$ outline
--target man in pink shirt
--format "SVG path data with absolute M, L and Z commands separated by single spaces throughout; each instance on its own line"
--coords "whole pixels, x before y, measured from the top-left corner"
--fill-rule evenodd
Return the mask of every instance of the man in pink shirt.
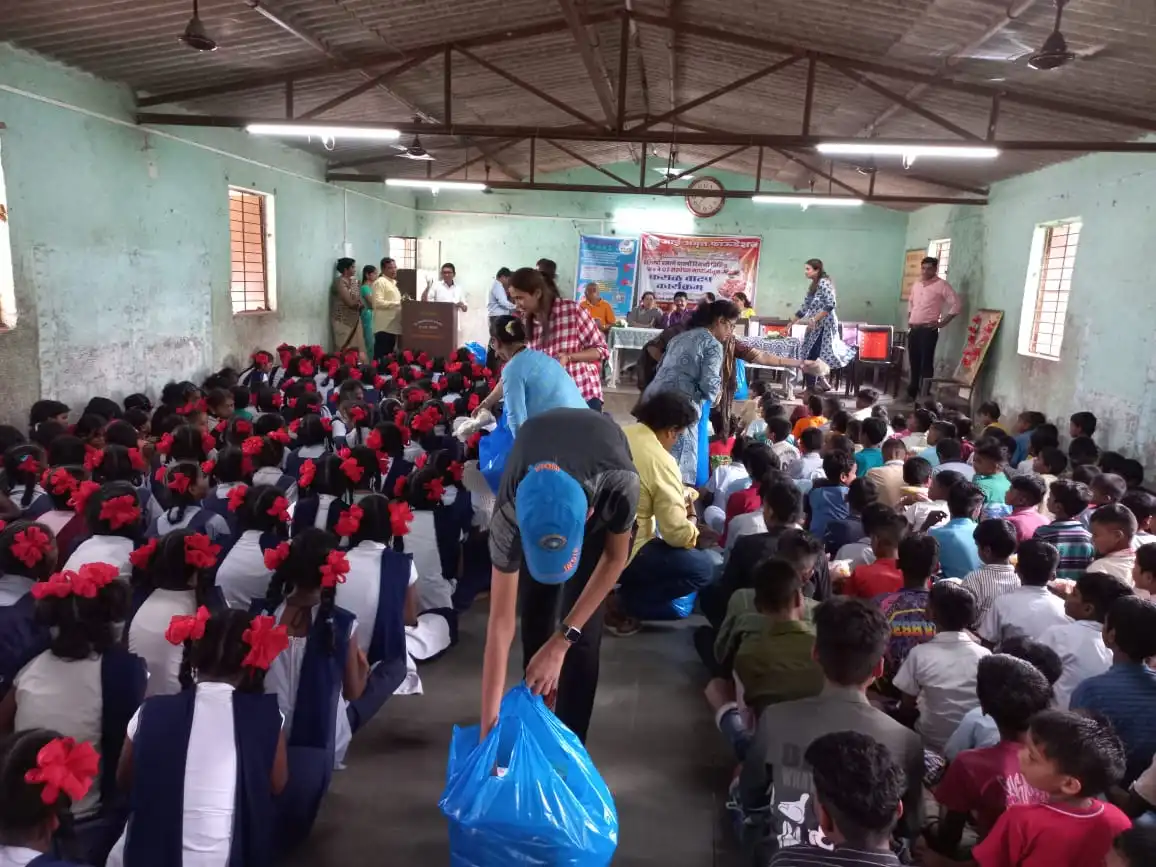
M 913 401 L 919 398 L 923 379 L 932 377 L 935 352 L 939 331 L 960 313 L 961 305 L 959 298 L 948 282 L 938 277 L 939 259 L 930 256 L 923 259 L 921 265 L 921 279 L 914 282 L 911 288 L 908 312 L 908 353 L 910 358 L 911 374 L 908 393 Z

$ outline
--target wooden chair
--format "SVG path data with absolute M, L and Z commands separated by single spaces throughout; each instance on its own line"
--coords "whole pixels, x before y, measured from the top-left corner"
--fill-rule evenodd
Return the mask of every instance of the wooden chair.
M 882 388 L 885 393 L 890 385 L 894 397 L 898 397 L 906 349 L 905 344 L 906 332 L 897 335 L 893 326 L 869 325 L 859 325 L 859 352 L 852 369 L 852 381 L 849 393 L 857 391 L 862 385 L 865 373 L 870 372 L 873 384 L 879 379 L 879 373 L 882 372 Z
M 851 395 L 851 384 L 853 380 L 854 359 L 845 367 L 831 371 L 831 383 L 834 390 L 843 385 L 845 395 Z M 840 326 L 841 338 L 846 345 L 857 349 L 859 344 L 859 328 L 864 323 L 852 322 L 842 322 Z

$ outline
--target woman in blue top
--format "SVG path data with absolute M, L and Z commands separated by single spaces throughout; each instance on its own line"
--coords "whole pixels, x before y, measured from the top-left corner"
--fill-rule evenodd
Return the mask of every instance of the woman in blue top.
M 491 334 L 494 351 L 504 363 L 501 374 L 501 395 L 504 401 L 506 420 L 511 432 L 516 436 L 518 428 L 529 418 L 548 410 L 564 407 L 573 408 L 588 408 L 572 376 L 556 359 L 542 352 L 528 348 L 525 327 L 520 319 L 512 316 L 499 316 L 494 321 Z
M 804 273 L 811 283 L 802 305 L 788 325 L 787 330 L 798 321 L 807 325 L 808 330 L 802 346 L 803 358 L 807 360 L 821 360 L 835 370 L 845 366 L 854 358 L 855 350 L 844 343 L 841 337 L 840 325 L 835 311 L 836 296 L 834 283 L 825 270 L 822 260 L 810 259 L 805 263 Z M 806 389 L 813 391 L 816 387 L 816 378 L 808 373 L 804 378 Z M 820 390 L 827 391 L 830 387 L 824 382 L 820 382 Z

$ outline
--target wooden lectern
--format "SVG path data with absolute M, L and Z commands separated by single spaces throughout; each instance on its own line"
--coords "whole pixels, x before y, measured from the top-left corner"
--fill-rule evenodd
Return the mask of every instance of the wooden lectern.
M 451 303 L 415 301 L 404 301 L 402 307 L 402 343 L 404 347 L 416 353 L 424 351 L 432 357 L 442 356 L 449 357 L 458 347 L 457 337 L 458 309 L 456 305 Z

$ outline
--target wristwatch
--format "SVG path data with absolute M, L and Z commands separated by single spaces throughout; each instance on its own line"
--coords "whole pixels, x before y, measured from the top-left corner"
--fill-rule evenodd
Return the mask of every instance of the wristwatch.
M 581 630 L 561 622 L 558 629 L 559 634 L 564 638 L 569 645 L 573 645 L 578 642 L 582 635 Z

